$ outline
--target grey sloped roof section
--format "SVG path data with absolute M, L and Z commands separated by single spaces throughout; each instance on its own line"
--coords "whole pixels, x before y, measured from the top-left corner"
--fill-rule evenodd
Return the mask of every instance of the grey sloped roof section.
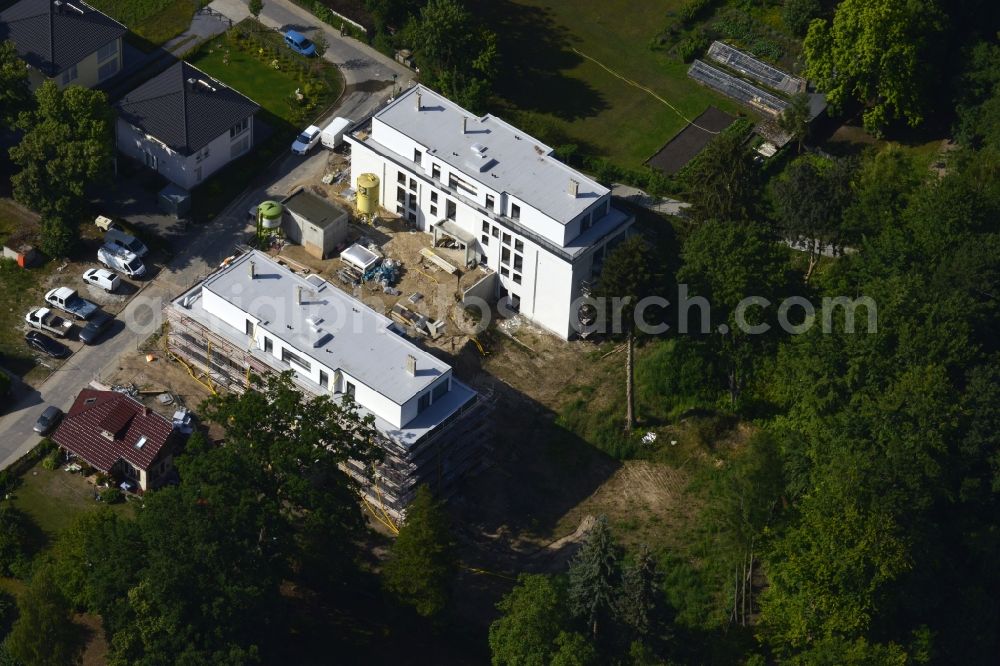
M 54 76 L 79 62 L 110 42 L 128 33 L 126 27 L 80 0 L 22 0 L 0 13 L 0 41 L 11 40 L 16 46 L 18 54 L 27 63 L 47 76 Z
M 260 107 L 253 101 L 186 62 L 180 61 L 133 90 L 117 103 L 116 107 L 122 119 L 162 142 L 173 150 L 184 155 L 189 155 L 199 150 L 241 120 L 257 112 Z

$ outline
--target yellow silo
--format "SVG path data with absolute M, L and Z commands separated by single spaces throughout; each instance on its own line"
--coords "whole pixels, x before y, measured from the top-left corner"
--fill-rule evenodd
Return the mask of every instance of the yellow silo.
M 366 216 L 374 215 L 379 203 L 379 180 L 378 176 L 372 173 L 361 173 L 357 180 L 357 210 L 359 215 Z

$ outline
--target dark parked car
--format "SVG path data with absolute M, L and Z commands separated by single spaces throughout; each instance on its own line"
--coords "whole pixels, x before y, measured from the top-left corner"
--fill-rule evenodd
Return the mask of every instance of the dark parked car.
M 25 340 L 29 347 L 37 351 L 59 359 L 66 358 L 71 353 L 68 347 L 37 331 L 30 331 L 25 336 Z
M 85 327 L 81 329 L 78 338 L 83 343 L 89 345 L 95 344 L 100 338 L 111 326 L 115 320 L 113 316 L 100 310 L 93 314 Z
M 48 434 L 58 423 L 63 414 L 61 410 L 54 406 L 48 406 L 38 418 L 33 428 L 35 432 L 44 435 Z

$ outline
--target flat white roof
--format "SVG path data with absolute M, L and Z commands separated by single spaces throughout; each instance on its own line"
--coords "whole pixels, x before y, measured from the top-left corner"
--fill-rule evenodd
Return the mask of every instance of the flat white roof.
M 607 188 L 553 157 L 551 148 L 491 114 L 479 117 L 426 87 L 418 85 L 407 90 L 373 117 L 425 147 L 428 154 L 490 189 L 508 193 L 563 224 L 568 223 L 610 192 Z M 579 183 L 577 196 L 568 193 L 571 179 Z M 416 96 L 419 92 L 421 97 L 420 112 L 416 107 Z M 467 119 L 466 130 L 463 134 L 463 118 Z M 377 141 L 376 131 L 373 126 L 373 138 Z M 401 156 L 410 161 L 413 155 Z
M 259 321 L 257 326 L 305 356 L 332 370 L 341 370 L 397 404 L 402 405 L 450 370 L 450 366 L 417 346 L 393 330 L 390 319 L 313 274 L 305 277 L 276 262 L 263 253 L 252 251 L 237 258 L 224 268 L 206 278 L 200 288 L 218 296 Z M 416 373 L 413 377 L 406 370 L 408 355 L 416 358 Z M 185 295 L 175 301 L 183 308 Z M 254 277 L 249 274 L 252 261 Z

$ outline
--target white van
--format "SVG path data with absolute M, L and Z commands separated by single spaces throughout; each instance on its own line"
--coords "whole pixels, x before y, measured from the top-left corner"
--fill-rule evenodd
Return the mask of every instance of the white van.
M 107 244 L 99 248 L 97 255 L 98 262 L 107 268 L 114 270 L 133 278 L 139 278 L 146 274 L 146 268 L 140 259 L 133 253 L 113 245 Z
M 321 136 L 321 141 L 323 146 L 331 150 L 337 148 L 343 140 L 343 135 L 355 124 L 352 120 L 341 117 L 335 117 L 323 130 Z
M 119 229 L 113 228 L 106 231 L 104 239 L 105 245 L 111 245 L 132 253 L 141 258 L 148 253 L 148 249 L 143 243 L 133 236 Z
M 84 282 L 95 286 L 104 290 L 109 293 L 115 291 L 121 283 L 119 276 L 112 272 L 106 269 L 89 269 L 83 275 Z

